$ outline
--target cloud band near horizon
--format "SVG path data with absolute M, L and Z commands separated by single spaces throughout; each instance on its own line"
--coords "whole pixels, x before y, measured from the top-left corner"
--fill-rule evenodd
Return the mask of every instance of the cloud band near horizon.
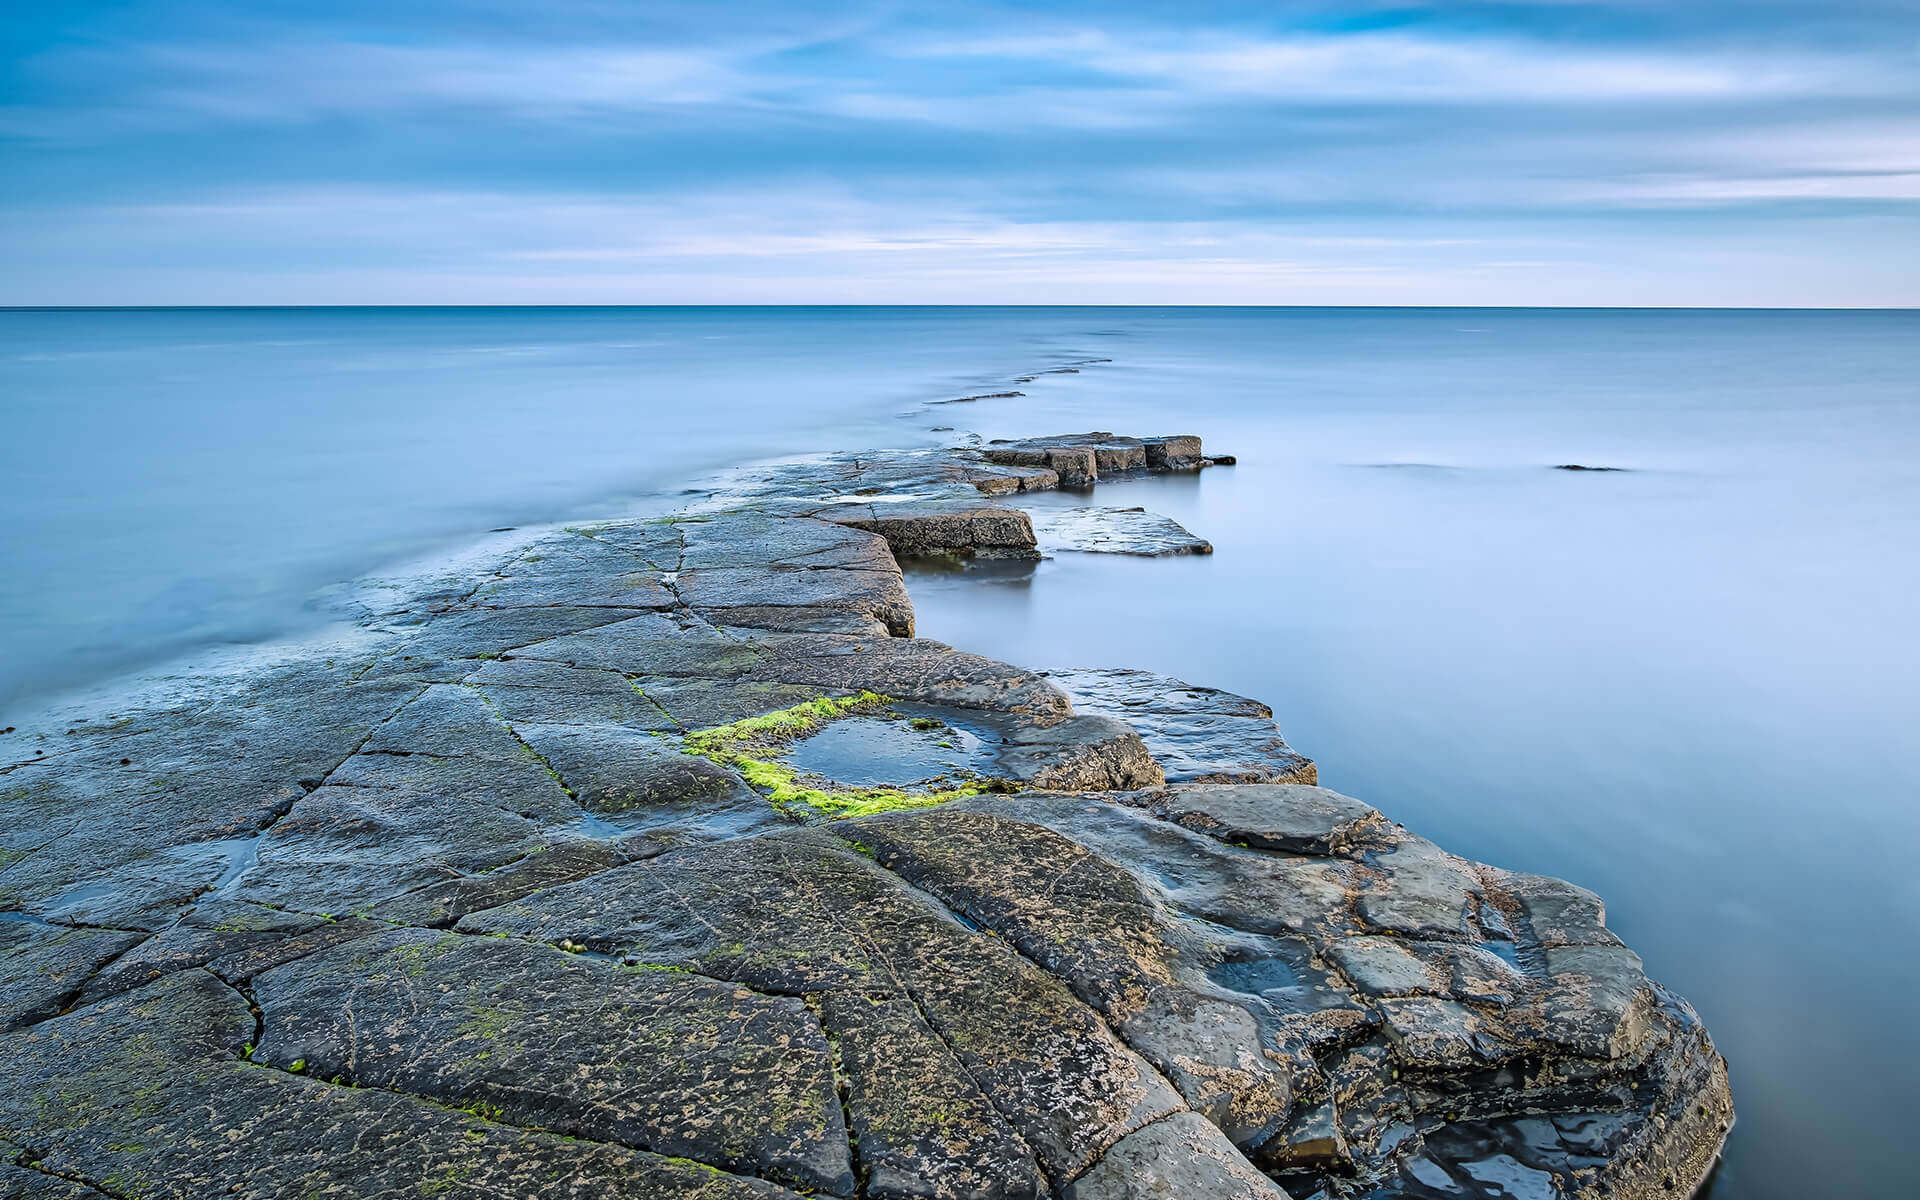
M 272 2 L 246 6 L 137 1 L 37 10 L 0 35 L 0 303 L 1317 303 L 1913 305 L 1920 296 L 1920 5 L 1907 0 L 1615 3 L 903 6 L 620 5 L 609 0 L 385 6 Z

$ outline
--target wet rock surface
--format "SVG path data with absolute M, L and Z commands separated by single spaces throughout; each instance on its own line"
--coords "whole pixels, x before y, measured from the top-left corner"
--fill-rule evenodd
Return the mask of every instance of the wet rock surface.
M 1206 464 L 1198 439 L 1094 434 L 928 452 L 842 456 L 766 469 L 674 520 L 613 522 L 531 534 L 479 569 L 359 586 L 351 635 L 235 668 L 176 670 L 102 706 L 20 719 L 0 793 L 0 1196 L 834 1196 L 908 1200 L 1164 1197 L 1537 1197 L 1686 1195 L 1707 1173 L 1732 1117 L 1724 1067 L 1696 1017 L 1606 927 L 1600 899 L 1572 884 L 1459 860 L 1361 801 L 1323 789 L 1259 702 L 1139 671 L 1030 672 L 915 636 L 898 554 L 1032 552 L 1034 527 L 990 496 Z
M 1079 711 L 1114 716 L 1137 730 L 1170 782 L 1317 783 L 1315 764 L 1289 747 L 1274 722 L 1271 708 L 1259 701 L 1141 671 L 1120 668 L 1046 671 L 1047 680 L 1067 693 Z
M 1108 431 L 989 443 L 981 451 L 986 461 L 997 465 L 1051 470 L 1059 477 L 1059 486 L 1071 488 L 1088 486 L 1100 479 L 1148 471 L 1191 471 L 1213 464 L 1201 452 L 1201 440 L 1192 434 L 1142 438 L 1115 435 Z
M 1044 549 L 1099 553 L 1120 553 L 1151 557 L 1212 554 L 1213 546 L 1173 521 L 1140 508 L 1086 507 L 1071 509 L 1047 509 L 1032 513 L 1036 539 Z

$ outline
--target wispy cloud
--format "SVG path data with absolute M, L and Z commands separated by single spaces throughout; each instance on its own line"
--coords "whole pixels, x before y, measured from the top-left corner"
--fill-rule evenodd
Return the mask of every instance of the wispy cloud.
M 876 2 L 837 9 L 560 0 L 538 10 L 491 0 L 385 9 L 354 0 L 311 11 L 297 1 L 240 18 L 222 6 L 132 0 L 64 28 L 57 16 L 0 63 L 0 258 L 12 300 L 131 285 L 214 289 L 413 296 L 430 280 L 499 297 L 632 294 L 803 298 L 807 280 L 835 296 L 986 296 L 998 285 L 1029 296 L 1310 298 L 1327 293 L 1429 300 L 1505 287 L 1513 301 L 1644 297 L 1704 260 L 1737 300 L 1755 271 L 1829 295 L 1920 296 L 1919 270 L 1902 289 L 1882 282 L 1920 255 L 1920 15 L 1900 0 L 1837 6 L 1770 0 L 1734 7 L 1691 0 L 1342 6 L 1278 0 L 1263 14 L 1199 0 L 1179 14 L 1069 1 L 927 13 Z
M 1482 103 L 1514 99 L 1576 101 L 1615 100 L 1645 101 L 1822 94 L 1920 94 L 1902 54 L 1878 64 L 1826 53 L 1733 51 L 1718 55 L 1652 53 L 1642 49 L 1572 47 L 1522 38 L 1431 36 L 1392 32 L 1266 38 L 1152 33 L 1128 37 L 1088 30 L 1063 34 L 970 40 L 909 42 L 894 48 L 908 57 L 1038 61 L 1152 83 L 1160 94 L 1193 100 L 1244 97 L 1325 103 L 1431 101 Z
M 1570 45 L 1524 37 L 1390 31 L 1269 37 L 1155 29 L 1070 28 L 1050 33 L 950 38 L 879 36 L 843 42 L 831 56 L 795 54 L 815 47 L 806 38 L 738 37 L 717 23 L 712 38 L 696 43 L 619 42 L 528 44 L 466 41 L 427 45 L 290 36 L 244 43 L 178 40 L 56 50 L 28 65 L 60 98 L 52 104 L 11 106 L 6 128 L 17 137 L 53 133 L 88 112 L 146 126 L 204 121 L 298 121 L 472 110 L 546 123 L 733 106 L 880 121 L 936 122 L 977 129 L 1039 125 L 1114 129 L 1191 120 L 1196 109 L 1259 102 L 1316 105 L 1669 103 L 1891 97 L 1920 100 L 1915 48 L 1894 43 L 1875 54 L 1737 46 L 1709 51 Z
M 80 302 L 106 279 L 116 281 L 120 303 L 166 302 L 171 290 L 196 280 L 195 301 L 222 303 L 347 303 L 365 300 L 369 290 L 392 302 L 457 303 L 508 295 L 527 302 L 693 302 L 1106 303 L 1123 294 L 1165 303 L 1507 303 L 1519 292 L 1545 303 L 1787 303 L 1765 235 L 1701 242 L 1681 232 L 1652 238 L 1643 230 L 1485 223 L 1474 237 L 1437 222 L 1384 237 L 1357 221 L 1290 230 L 1263 221 L 1019 221 L 933 199 L 877 203 L 839 189 L 715 192 L 664 200 L 555 193 L 499 193 L 329 187 L 229 196 L 198 204 L 76 207 L 42 223 L 32 253 L 0 256 L 0 302 Z M 1842 282 L 1883 304 L 1905 269 L 1892 259 Z M 1677 264 L 1691 269 L 1682 287 L 1666 279 Z M 264 274 L 253 265 L 267 256 L 285 264 Z

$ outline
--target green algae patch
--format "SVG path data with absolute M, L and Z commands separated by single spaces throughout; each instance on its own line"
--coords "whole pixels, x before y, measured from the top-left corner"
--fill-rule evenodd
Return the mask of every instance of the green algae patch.
M 981 794 L 1018 790 L 1016 785 L 997 779 L 967 778 L 950 787 L 915 790 L 899 787 L 838 787 L 819 777 L 809 776 L 780 759 L 794 743 L 845 717 L 884 711 L 891 699 L 865 690 L 852 697 L 823 697 L 784 709 L 721 726 L 691 732 L 684 737 L 684 749 L 735 770 L 780 812 L 797 817 L 851 818 L 881 813 L 922 809 Z
M 995 790 L 1008 791 L 1007 786 L 995 780 L 970 781 L 951 788 L 917 792 L 894 788 L 875 787 L 834 790 L 805 786 L 798 770 L 778 761 L 740 758 L 733 764 L 752 785 L 766 793 L 771 803 L 784 812 L 793 812 L 795 806 L 804 806 L 825 817 L 847 818 L 926 808 Z
M 691 732 L 684 738 L 691 752 L 711 757 L 739 746 L 753 746 L 765 749 L 780 747 L 797 738 L 816 731 L 825 724 L 855 712 L 875 711 L 890 703 L 889 698 L 870 691 L 864 691 L 855 696 L 842 698 L 823 697 L 791 707 L 729 724 Z

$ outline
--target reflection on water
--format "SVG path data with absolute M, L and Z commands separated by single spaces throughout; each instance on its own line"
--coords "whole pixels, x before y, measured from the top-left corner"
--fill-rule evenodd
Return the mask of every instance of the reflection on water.
M 984 774 L 992 757 L 984 741 L 971 731 L 951 724 L 920 707 L 901 705 L 897 715 L 848 717 L 794 742 L 783 758 L 798 770 L 849 787 L 890 787 L 925 790 Z

